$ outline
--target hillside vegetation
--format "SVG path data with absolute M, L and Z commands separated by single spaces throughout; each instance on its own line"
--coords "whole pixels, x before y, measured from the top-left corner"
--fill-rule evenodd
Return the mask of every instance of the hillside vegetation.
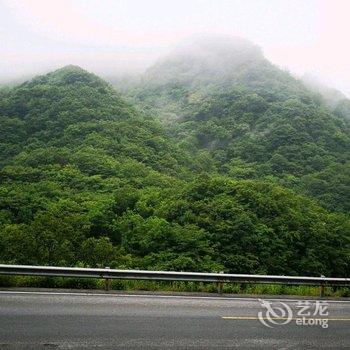
M 129 90 L 127 100 L 135 102 L 134 107 L 103 80 L 77 67 L 69 66 L 12 88 L 1 89 L 0 97 L 0 262 L 7 263 L 180 270 L 307 275 L 348 276 L 350 271 L 350 223 L 347 211 L 349 137 L 347 121 L 327 110 L 324 104 L 296 80 L 267 62 L 258 49 L 243 41 L 215 49 L 224 51 L 217 65 L 221 73 L 209 70 L 216 58 L 215 50 L 209 47 L 210 57 L 201 63 L 200 58 L 192 64 L 191 58 L 197 51 L 160 63 L 148 72 L 142 83 Z M 180 80 L 173 82 L 172 68 Z M 224 66 L 230 60 L 236 60 L 232 66 Z M 167 115 L 165 124 L 158 120 Z M 173 114 L 169 123 L 169 107 Z
M 129 94 L 138 107 L 152 114 L 156 114 L 170 125 L 173 134 L 183 146 L 187 146 L 188 150 L 199 149 L 209 151 L 220 173 L 226 174 L 233 178 L 256 179 L 265 179 L 293 189 L 316 199 L 324 207 L 333 211 L 349 212 L 350 184 L 350 121 L 346 116 L 346 104 L 348 100 L 342 100 L 332 112 L 320 95 L 312 92 L 288 73 L 279 69 L 266 60 L 255 46 L 241 39 L 217 38 L 209 39 L 198 39 L 191 43 L 191 48 L 181 47 L 171 55 L 158 63 L 146 73 L 141 84 L 130 90 Z

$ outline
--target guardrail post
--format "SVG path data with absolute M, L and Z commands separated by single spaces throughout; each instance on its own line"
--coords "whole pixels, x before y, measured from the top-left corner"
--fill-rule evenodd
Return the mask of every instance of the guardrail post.
M 223 290 L 223 282 L 218 282 L 217 285 L 217 290 L 219 294 L 222 294 Z M 225 272 L 223 271 L 218 272 L 221 274 L 222 274 Z
M 320 287 L 320 297 L 324 297 L 325 293 L 325 285 L 324 281 L 322 281 Z M 320 276 L 323 278 L 325 278 L 325 276 L 323 275 Z
M 110 289 L 110 280 L 109 278 L 105 278 L 104 281 L 105 291 L 109 291 Z M 110 267 L 105 267 L 105 269 L 110 269 Z
M 324 297 L 324 284 L 322 283 L 320 287 L 320 297 Z

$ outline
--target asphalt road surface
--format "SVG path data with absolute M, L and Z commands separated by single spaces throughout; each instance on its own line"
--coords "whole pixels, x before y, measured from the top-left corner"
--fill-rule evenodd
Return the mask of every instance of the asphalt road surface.
M 286 300 L 268 299 L 271 303 L 272 308 L 280 317 L 289 306 L 293 314 L 292 320 L 286 310 L 283 319 L 274 318 L 273 312 L 266 313 L 266 302 L 264 307 L 258 299 L 185 296 L 127 295 L 39 292 L 0 291 L 0 349 L 7 349 L 194 349 L 339 349 L 350 349 L 350 301 L 328 301 L 328 307 L 324 307 L 315 301 L 305 305 L 303 312 L 318 312 L 316 319 L 328 319 L 328 329 L 319 324 L 298 325 L 298 315 L 303 305 L 296 300 Z M 266 325 L 262 324 L 258 317 L 258 312 L 262 312 L 262 317 Z M 311 317 L 307 317 L 305 322 L 309 322 Z M 320 314 L 328 312 L 327 317 Z

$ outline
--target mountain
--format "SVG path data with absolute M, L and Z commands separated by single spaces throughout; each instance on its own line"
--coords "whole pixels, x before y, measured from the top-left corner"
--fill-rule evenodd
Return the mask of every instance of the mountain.
M 298 94 L 300 89 L 305 90 L 303 85 L 285 72 L 281 71 L 264 58 L 262 51 L 255 45 L 245 39 L 222 36 L 199 36 L 185 42 L 146 71 L 138 87 L 132 92 L 136 100 L 148 107 L 152 107 L 161 112 L 160 118 L 165 118 L 170 106 L 176 105 L 177 118 L 185 115 L 187 105 L 198 98 L 226 91 L 233 88 L 246 88 L 273 100 L 287 98 Z
M 188 46 L 182 47 L 160 61 L 147 71 L 138 87 L 130 90 L 129 95 L 138 106 L 149 114 L 155 114 L 169 125 L 172 133 L 183 144 L 188 145 L 188 149 L 207 150 L 212 156 L 220 172 L 229 175 L 233 178 L 258 179 L 264 178 L 291 188 L 317 199 L 322 205 L 331 210 L 349 212 L 350 180 L 350 137 L 350 121 L 344 116 L 345 106 L 339 105 L 331 109 L 323 98 L 309 89 L 300 81 L 268 62 L 257 47 L 243 39 L 218 38 L 198 38 Z
M 75 157 L 78 152 L 85 152 L 85 156 L 98 168 L 98 151 L 109 157 L 129 158 L 146 165 L 156 170 L 163 169 L 178 174 L 178 167 L 183 163 L 189 164 L 190 160 L 169 140 L 159 122 L 154 119 L 144 118 L 136 112 L 134 108 L 125 102 L 113 88 L 107 83 L 93 74 L 89 73 L 78 67 L 68 66 L 53 72 L 33 79 L 10 90 L 3 90 L 0 103 L 0 110 L 2 130 L 0 149 L 0 164 L 5 165 L 10 164 L 14 157 L 19 156 L 22 162 L 30 163 L 43 162 L 47 165 L 51 160 L 47 159 L 41 155 L 34 156 L 33 148 L 37 154 L 39 149 L 44 153 L 49 148 L 65 150 L 68 147 Z
M 161 59 L 153 66 L 147 70 L 143 77 L 144 84 L 150 87 L 154 86 L 165 85 L 172 83 L 185 85 L 189 89 L 203 88 L 208 91 L 208 84 L 226 85 L 225 84 L 229 75 L 235 76 L 239 69 L 252 63 L 266 63 L 260 49 L 245 39 L 219 36 L 212 36 L 204 38 L 200 37 L 187 40 L 177 47 L 167 56 Z
M 141 189 L 164 191 L 183 185 L 183 181 L 202 169 L 210 169 L 211 160 L 198 153 L 198 159 L 193 159 L 168 137 L 159 121 L 143 116 L 121 98 L 110 85 L 98 77 L 75 66 L 68 66 L 43 76 L 39 76 L 11 89 L 2 89 L 0 95 L 0 242 L 0 260 L 7 262 L 54 264 L 76 264 L 80 259 L 86 262 L 88 254 L 83 258 L 84 249 L 106 249 L 115 253 L 115 247 L 111 244 L 119 241 L 113 222 L 118 206 L 129 206 L 127 199 L 123 200 L 130 193 L 134 195 Z
M 251 137 L 263 138 L 267 122 L 281 125 L 279 113 L 286 124 L 288 117 L 295 120 L 295 104 L 308 111 L 319 107 L 323 114 L 320 120 L 327 120 L 331 131 L 341 132 L 342 122 L 300 92 L 300 101 L 285 105 L 283 99 L 292 91 L 306 91 L 299 83 L 267 63 L 256 49 L 248 47 L 231 72 L 239 79 L 248 79 L 244 88 L 247 94 L 239 95 L 240 87 L 220 92 L 220 78 L 212 89 L 201 82 L 200 76 L 205 77 L 205 67 L 201 69 L 197 80 L 191 86 L 181 82 L 191 94 L 200 94 L 198 101 L 193 95 L 191 101 L 177 107 L 185 114 L 170 126 L 165 126 L 154 116 L 148 115 L 153 106 L 140 113 L 141 103 L 133 106 L 102 79 L 75 66 L 69 66 L 0 92 L 0 263 L 6 263 L 158 269 L 255 273 L 302 274 L 336 276 L 346 276 L 350 273 L 349 234 L 349 216 L 324 209 L 313 200 L 284 187 L 272 179 L 257 174 L 268 173 L 253 147 L 262 147 L 260 155 L 267 151 L 268 142 L 257 145 L 251 142 L 251 154 L 242 152 L 233 158 L 228 150 L 244 149 L 244 137 L 233 133 L 237 126 L 246 123 Z M 258 84 L 259 75 L 249 75 L 248 68 L 256 65 L 256 59 L 247 64 L 245 60 L 253 55 L 273 77 L 276 71 L 281 77 L 278 86 L 286 85 L 290 90 L 268 92 Z M 326 178 L 335 174 L 343 184 L 341 170 L 321 167 Z M 211 127 L 200 137 L 198 131 L 210 122 Z M 335 157 L 343 148 L 341 142 L 334 151 Z M 152 99 L 155 90 L 143 90 Z M 228 138 L 223 138 L 222 131 L 229 131 Z M 323 136 L 324 130 L 312 131 Z M 243 65 L 244 73 L 235 71 Z M 138 93 L 145 87 L 135 87 Z M 256 157 L 256 163 L 247 157 Z M 232 84 L 229 78 L 225 84 Z

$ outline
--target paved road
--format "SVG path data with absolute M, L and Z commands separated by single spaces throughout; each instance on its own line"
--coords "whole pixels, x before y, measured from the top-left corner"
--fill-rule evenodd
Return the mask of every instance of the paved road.
M 297 325 L 294 318 L 288 324 L 275 326 L 271 328 L 264 326 L 257 318 L 258 312 L 264 310 L 258 299 L 239 298 L 133 295 L 116 295 L 37 292 L 14 292 L 0 291 L 0 349 L 129 349 L 230 349 L 234 348 L 247 349 L 350 349 L 350 301 L 328 302 L 329 328 L 323 328 L 319 325 Z M 299 308 L 296 300 L 281 300 L 291 307 L 294 316 Z M 273 307 L 281 306 L 280 300 L 272 300 Z M 316 302 L 312 301 L 309 311 L 315 310 Z M 275 322 L 287 322 L 284 320 L 275 320 Z

